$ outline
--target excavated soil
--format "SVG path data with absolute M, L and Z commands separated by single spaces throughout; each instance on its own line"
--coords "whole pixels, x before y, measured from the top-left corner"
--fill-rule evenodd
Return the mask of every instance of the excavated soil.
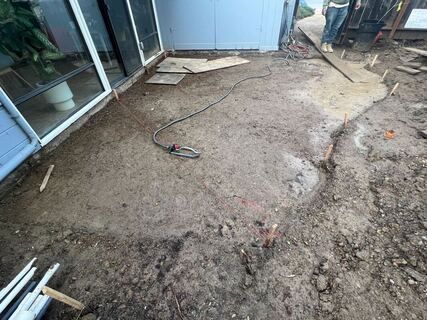
M 142 79 L 120 97 L 133 114 L 113 101 L 52 153 L 44 155 L 25 180 L 1 201 L 0 230 L 1 261 L 0 285 L 4 285 L 31 257 L 38 256 L 39 277 L 51 263 L 59 262 L 62 266 L 48 285 L 84 302 L 98 319 L 425 319 L 427 283 L 426 141 L 418 131 L 427 129 L 426 73 L 412 76 L 392 70 L 383 85 L 353 85 L 325 62 L 311 59 L 286 64 L 272 56 L 254 55 L 249 64 L 199 75 L 189 75 L 176 87 L 145 85 Z M 180 143 L 200 149 L 203 153 L 199 160 L 176 159 L 152 144 L 150 132 L 171 119 L 196 109 L 224 93 L 234 82 L 246 76 L 265 73 L 268 64 L 274 72 L 270 77 L 249 81 L 239 86 L 227 100 L 202 114 L 162 133 L 160 137 L 165 143 Z M 407 55 L 399 46 L 379 48 L 380 61 L 372 70 L 379 75 Z M 48 319 L 76 319 L 79 313 L 59 303 L 53 303 L 48 312 Z M 56 165 L 46 190 L 40 194 L 38 188 L 50 163 Z M 323 161 L 323 153 L 331 142 L 335 148 L 328 162 Z M 401 83 L 396 95 L 391 97 L 385 94 L 397 80 Z M 368 57 L 349 51 L 348 59 L 359 62 Z M 384 139 L 384 132 L 391 129 L 397 133 L 393 140 Z M 349 126 L 343 129 L 344 112 L 350 112 Z M 269 232 L 275 223 L 279 226 L 271 238 Z M 262 246 L 272 239 L 271 247 Z

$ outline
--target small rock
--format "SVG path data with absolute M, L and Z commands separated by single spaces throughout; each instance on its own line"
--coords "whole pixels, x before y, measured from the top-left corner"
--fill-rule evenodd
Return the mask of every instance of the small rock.
M 236 314 L 232 314 L 231 318 L 235 318 L 236 316 Z
M 71 229 L 68 229 L 63 232 L 63 237 L 66 238 L 72 235 L 73 233 Z
M 416 283 L 413 279 L 409 279 L 408 282 L 408 284 L 413 285 Z
M 369 252 L 366 250 L 360 250 L 362 251 L 357 251 L 356 253 L 356 257 L 363 261 L 365 261 L 369 259 Z
M 97 318 L 97 316 L 96 315 L 92 313 L 89 313 L 87 314 L 80 319 L 83 320 L 96 320 Z
M 333 304 L 330 302 L 321 302 L 320 306 L 321 306 L 322 311 L 329 313 L 332 313 L 334 308 Z
M 407 274 L 417 281 L 420 282 L 425 282 L 426 278 L 426 276 L 411 268 L 407 267 L 404 270 Z
M 131 282 L 133 285 L 137 285 L 139 282 L 139 278 L 133 278 Z
M 328 282 L 327 278 L 323 275 L 319 275 L 316 282 L 316 287 L 319 292 L 325 291 L 326 290 L 328 286 Z

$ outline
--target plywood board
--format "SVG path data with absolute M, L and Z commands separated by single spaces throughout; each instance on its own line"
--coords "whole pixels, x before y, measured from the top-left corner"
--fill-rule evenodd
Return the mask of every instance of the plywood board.
M 184 58 L 167 57 L 167 58 L 157 65 L 157 72 L 164 73 L 193 73 L 187 69 L 186 69 L 182 66 L 186 65 L 191 65 L 194 63 L 206 62 L 207 60 L 208 59 Z
M 425 50 L 417 49 L 419 48 L 404 47 L 405 50 L 415 53 L 419 55 L 421 55 L 427 57 L 427 51 Z
M 187 74 L 191 74 L 192 72 L 182 67 L 176 66 L 161 66 L 156 69 L 156 72 L 161 73 L 176 73 Z
M 233 56 L 231 57 L 221 58 L 219 59 L 211 60 L 207 62 L 202 62 L 185 65 L 183 67 L 189 70 L 193 73 L 201 73 L 215 70 L 227 68 L 247 63 L 251 62 L 250 61 L 237 56 Z
M 300 26 L 301 31 L 323 56 L 326 60 L 346 77 L 353 82 L 357 83 L 366 82 L 371 82 L 366 77 L 366 76 L 361 74 L 357 69 L 346 63 L 338 57 L 333 53 L 327 53 L 323 52 L 320 48 L 320 40 L 318 36 L 311 32 L 304 30 Z
M 147 84 L 151 84 L 170 85 L 177 85 L 185 76 L 185 74 L 162 73 L 156 73 L 156 74 L 145 82 Z

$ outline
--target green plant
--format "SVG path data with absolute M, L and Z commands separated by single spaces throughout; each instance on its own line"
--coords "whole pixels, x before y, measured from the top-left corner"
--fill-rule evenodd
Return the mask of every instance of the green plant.
M 17 63 L 24 61 L 29 61 L 36 71 L 44 81 L 50 81 L 57 77 L 58 73 L 53 64 L 53 61 L 64 58 L 63 53 L 53 44 L 49 40 L 40 28 L 37 18 L 26 2 L 6 0 L 0 0 L 0 52 L 11 57 Z

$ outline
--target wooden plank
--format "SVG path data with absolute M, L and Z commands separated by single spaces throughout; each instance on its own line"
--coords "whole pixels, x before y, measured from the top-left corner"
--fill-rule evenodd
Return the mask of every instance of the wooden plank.
M 184 73 L 186 74 L 193 73 L 187 69 L 184 68 L 184 65 L 191 65 L 194 63 L 198 64 L 199 63 L 207 62 L 208 60 L 209 59 L 189 58 L 183 58 L 167 57 L 167 58 L 157 65 L 157 69 L 156 71 L 160 73 Z
M 243 64 L 249 63 L 250 61 L 237 56 L 231 56 L 233 57 L 219 58 L 221 59 L 212 60 L 205 62 L 194 63 L 191 65 L 184 65 L 184 67 L 194 73 L 201 73 L 215 70 L 227 68 Z
M 42 287 L 42 292 L 46 295 L 52 298 L 68 305 L 78 310 L 82 310 L 85 308 L 84 304 L 58 291 L 53 289 L 46 286 Z
M 421 67 L 422 67 L 422 63 L 420 62 L 414 62 L 408 61 L 410 62 L 405 62 L 403 65 L 408 67 L 417 69 Z
M 178 73 L 187 74 L 191 74 L 192 72 L 182 67 L 178 66 L 160 66 L 162 67 L 158 67 L 156 70 L 157 73 Z
M 404 72 L 405 72 L 412 75 L 415 75 L 421 72 L 420 70 L 414 69 L 409 67 L 403 66 L 398 66 L 394 69 Z
M 43 192 L 46 187 L 49 180 L 51 174 L 54 168 L 54 165 L 50 165 L 44 178 L 40 187 L 40 192 Z
M 165 59 L 157 65 L 158 67 L 175 66 L 183 66 L 186 64 L 196 63 L 201 62 L 207 62 L 208 60 L 209 59 L 199 58 L 182 58 L 172 57 L 168 57 Z
M 165 73 L 156 73 L 156 74 L 145 82 L 147 84 L 172 85 L 177 85 L 185 76 L 185 74 Z
M 415 53 L 419 55 L 427 57 L 427 52 L 426 50 L 422 50 L 417 48 L 408 47 L 404 47 L 405 50 Z
M 300 27 L 299 28 L 300 30 L 315 47 L 323 56 L 326 60 L 346 77 L 353 82 L 357 83 L 364 82 L 370 82 L 353 67 L 346 63 L 338 57 L 332 53 L 324 53 L 320 48 L 320 40 L 317 35 L 311 32 L 304 30 Z

